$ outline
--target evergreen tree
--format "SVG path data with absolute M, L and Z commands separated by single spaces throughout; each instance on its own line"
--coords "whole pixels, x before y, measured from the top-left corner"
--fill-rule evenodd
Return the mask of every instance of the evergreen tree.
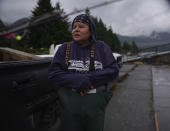
M 113 37 L 114 41 L 115 42 L 113 42 L 115 46 L 115 51 L 120 53 L 122 50 L 122 46 L 120 41 L 118 37 L 114 32 L 113 35 L 114 39 Z
M 50 12 L 54 9 L 51 4 L 50 0 L 39 0 L 37 4 L 37 6 L 34 10 L 33 12 L 32 10 L 33 18 L 37 16 L 39 16 L 45 13 Z
M 90 13 L 90 10 L 87 8 L 86 7 L 85 14 L 87 14 L 88 16 L 92 15 Z
M 6 42 L 7 42 L 2 34 L 1 36 L 0 34 L 0 47 L 5 46 L 6 46 Z M 4 23 L 0 20 L 0 33 L 4 32 L 3 31 L 4 26 L 5 27 Z
M 111 27 L 110 25 L 109 30 L 103 22 L 101 18 L 98 21 L 97 17 L 95 17 L 91 16 L 96 26 L 96 31 L 97 39 L 100 40 L 101 40 L 108 44 L 113 52 L 121 52 L 121 43 L 116 34 L 114 33 L 113 32 Z M 87 8 L 85 11 L 86 14 L 90 16 L 90 10 Z
M 69 24 L 68 19 L 67 17 L 63 17 L 63 16 L 65 13 L 63 9 L 62 10 L 59 2 L 55 4 L 57 5 L 56 6 L 55 8 L 59 13 L 58 12 L 58 17 L 60 17 L 60 19 L 57 19 L 54 26 L 55 26 L 56 30 L 55 28 L 53 33 L 55 34 L 53 40 L 54 38 L 54 44 L 60 44 L 66 41 L 70 41 L 72 37 L 71 36 L 71 31 L 70 33 L 69 28 L 70 22 Z
M 134 54 L 134 55 L 138 53 L 139 51 L 139 50 L 135 42 L 136 41 L 132 41 L 131 50 L 132 54 Z
M 106 38 L 108 34 L 109 34 L 111 33 L 107 32 L 107 29 L 102 20 L 103 19 L 99 19 L 99 21 L 97 18 L 93 18 L 96 26 L 96 31 L 97 39 L 100 40 L 104 41 L 110 46 L 108 42 L 108 39 Z
M 1 30 L 4 26 L 5 27 L 4 23 L 0 20 L 0 28 Z
M 100 40 L 101 40 L 107 43 L 110 47 L 113 52 L 121 52 L 121 43 L 116 34 L 114 33 L 113 32 L 111 27 L 110 26 L 108 30 L 106 26 L 103 22 L 102 19 L 97 20 L 99 19 L 93 17 L 93 19 L 95 23 L 96 27 L 97 39 Z
M 125 54 L 131 50 L 131 46 L 130 45 L 126 40 L 123 44 L 123 51 Z
M 58 14 L 56 15 L 56 19 L 51 20 L 44 22 L 46 23 L 40 24 L 30 29 L 30 45 L 33 47 L 38 48 L 42 47 L 49 48 L 51 44 L 59 44 L 64 42 L 65 41 L 69 41 L 71 38 L 71 34 L 68 30 L 69 25 L 67 17 L 62 17 L 64 13 L 64 10 L 60 8 L 60 3 L 56 3 L 56 7 L 53 8 L 50 2 L 50 0 L 39 0 L 37 4 L 37 6 L 32 13 L 33 14 L 32 19 L 36 18 L 36 17 L 52 11 L 55 9 L 57 10 Z

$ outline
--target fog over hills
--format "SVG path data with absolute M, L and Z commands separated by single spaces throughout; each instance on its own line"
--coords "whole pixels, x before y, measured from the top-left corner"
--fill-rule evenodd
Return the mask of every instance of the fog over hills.
M 124 41 L 127 41 L 131 43 L 133 41 L 135 41 L 138 47 L 141 48 L 151 47 L 157 45 L 165 44 L 166 43 L 170 43 L 170 33 L 168 32 L 151 32 L 153 33 L 149 36 L 134 36 L 136 37 L 130 36 L 126 36 L 118 35 L 119 38 L 122 44 L 123 44 Z

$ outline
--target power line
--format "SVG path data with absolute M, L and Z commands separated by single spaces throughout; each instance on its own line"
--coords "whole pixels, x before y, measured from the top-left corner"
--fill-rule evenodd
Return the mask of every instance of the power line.
M 110 1 L 106 1 L 90 7 L 86 7 L 87 8 L 77 10 L 72 12 L 68 14 L 63 14 L 65 15 L 58 16 L 59 12 L 57 9 L 56 9 L 51 12 L 46 13 L 35 18 L 30 20 L 27 22 L 21 25 L 15 27 L 11 29 L 9 29 L 5 35 L 8 34 L 15 32 L 17 32 L 33 26 L 36 26 L 43 23 L 50 21 L 55 19 L 55 20 L 60 18 L 67 17 L 71 15 L 77 14 L 78 13 L 83 12 L 88 8 L 88 9 L 92 9 L 99 8 L 99 7 L 114 3 L 122 1 L 123 0 L 108 0 Z M 0 36 L 3 35 L 5 34 L 0 34 Z

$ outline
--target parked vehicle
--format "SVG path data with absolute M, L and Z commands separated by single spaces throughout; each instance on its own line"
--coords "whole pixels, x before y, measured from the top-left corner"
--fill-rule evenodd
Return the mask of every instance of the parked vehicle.
M 118 64 L 119 68 L 121 68 L 123 64 L 123 62 L 122 55 L 118 53 L 112 53 L 116 60 Z
M 0 84 L 1 102 L 1 106 L 0 119 L 2 122 L 0 129 L 2 131 L 9 131 L 13 130 L 22 131 L 46 131 L 50 128 L 57 122 L 58 118 L 58 102 L 57 89 L 48 79 L 48 68 L 51 62 L 52 58 L 41 59 L 30 54 L 12 49 L 5 49 L 0 49 Z

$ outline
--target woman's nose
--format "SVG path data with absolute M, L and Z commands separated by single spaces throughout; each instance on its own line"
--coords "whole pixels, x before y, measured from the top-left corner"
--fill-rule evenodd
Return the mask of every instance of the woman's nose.
M 75 31 L 79 31 L 79 27 L 77 27 L 79 26 L 75 27 Z

